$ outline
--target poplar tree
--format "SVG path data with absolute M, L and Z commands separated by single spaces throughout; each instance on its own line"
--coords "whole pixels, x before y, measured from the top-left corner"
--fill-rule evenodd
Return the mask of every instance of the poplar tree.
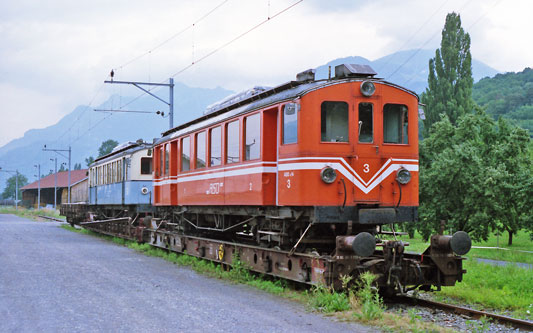
M 429 64 L 428 87 L 421 97 L 422 103 L 426 105 L 423 135 L 427 138 L 433 124 L 441 119 L 441 114 L 447 115 L 452 125 L 456 124 L 458 118 L 463 115 L 472 111 L 474 104 L 472 98 L 472 89 L 473 83 L 471 63 L 472 62 L 470 50 L 470 38 L 469 34 L 465 32 L 461 26 L 461 22 L 460 15 L 452 12 L 447 15 L 445 25 L 442 31 L 441 48 L 436 50 L 435 58 L 430 59 Z

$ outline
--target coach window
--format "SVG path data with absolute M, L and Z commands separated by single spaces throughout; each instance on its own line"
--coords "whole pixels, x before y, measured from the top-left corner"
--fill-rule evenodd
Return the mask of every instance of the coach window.
M 141 158 L 141 174 L 144 175 L 148 175 L 152 173 L 152 158 L 148 157 L 145 157 Z
M 348 104 L 345 102 L 327 101 L 322 103 L 321 108 L 321 142 L 348 142 Z
M 206 167 L 206 137 L 205 130 L 204 132 L 198 133 L 196 136 L 196 167 L 197 169 Z
M 260 158 L 260 151 L 261 143 L 260 145 L 261 135 L 260 122 L 261 118 L 259 113 L 252 115 L 245 118 L 245 139 L 246 137 L 245 146 L 245 160 L 252 160 Z
M 239 148 L 239 120 L 227 124 L 227 128 L 226 153 L 227 151 L 226 162 L 227 164 L 239 162 L 240 157 Z
M 169 171 L 170 159 L 170 144 L 165 144 L 165 175 L 168 176 L 170 175 Z
M 181 144 L 182 142 L 181 150 L 182 154 L 181 155 L 181 172 L 190 170 L 190 137 L 186 137 L 182 139 Z
M 408 112 L 407 106 L 400 104 L 387 104 L 384 106 L 383 121 L 384 143 L 408 144 Z
M 373 143 L 373 103 L 359 103 L 358 124 L 358 137 L 360 143 Z
M 283 144 L 297 143 L 298 125 L 298 114 L 299 104 L 293 103 L 288 103 L 284 105 L 283 112 L 283 136 L 282 140 Z
M 221 126 L 214 128 L 210 131 L 210 166 L 216 166 L 221 164 L 221 158 L 222 160 L 221 151 Z
M 115 173 L 116 169 L 115 162 L 111 162 L 110 167 L 110 184 L 115 183 Z
M 164 160 L 163 147 L 161 146 L 158 151 L 159 151 L 159 160 L 158 171 L 158 175 L 159 177 L 163 175 L 163 166 Z

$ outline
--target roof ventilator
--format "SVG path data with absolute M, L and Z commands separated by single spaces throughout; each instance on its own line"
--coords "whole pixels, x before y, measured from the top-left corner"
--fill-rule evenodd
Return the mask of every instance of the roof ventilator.
M 315 80 L 315 69 L 308 69 L 297 74 L 296 77 L 296 81 L 302 82 L 313 81 Z
M 335 67 L 335 77 L 338 78 L 353 77 L 366 78 L 370 78 L 378 74 L 368 65 L 354 64 L 342 64 Z

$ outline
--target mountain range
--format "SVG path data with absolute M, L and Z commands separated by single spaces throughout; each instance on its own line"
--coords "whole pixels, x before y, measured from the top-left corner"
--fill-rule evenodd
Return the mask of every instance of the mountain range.
M 72 153 L 72 168 L 76 162 L 85 167 L 85 158 L 91 156 L 96 157 L 98 149 L 102 142 L 108 139 L 113 139 L 119 142 L 133 141 L 143 139 L 150 142 L 168 128 L 168 119 L 155 114 L 94 112 L 91 106 L 78 106 L 54 125 L 41 129 L 30 129 L 22 137 L 11 141 L 0 148 L 0 166 L 6 170 L 18 170 L 32 182 L 36 179 L 36 161 L 42 161 L 41 172 L 46 175 L 53 166 L 51 158 L 58 157 L 59 163 L 68 161 L 62 156 L 48 151 L 43 151 L 44 144 L 53 149 L 68 149 L 64 142 L 70 142 Z M 427 86 L 428 66 L 429 59 L 434 56 L 434 51 L 426 50 L 411 50 L 398 52 L 372 61 L 362 57 L 354 56 L 336 59 L 316 68 L 316 79 L 328 78 L 328 67 L 331 66 L 334 74 L 334 66 L 343 63 L 353 63 L 370 65 L 378 74 L 377 76 L 410 89 L 418 93 L 423 92 Z M 179 125 L 202 115 L 207 106 L 235 92 L 219 87 L 212 89 L 191 87 L 176 81 L 174 91 L 175 114 L 174 125 Z M 137 99 L 125 108 L 132 110 L 160 110 L 166 113 L 167 106 L 151 97 L 146 95 Z M 473 60 L 473 75 L 475 81 L 496 75 L 498 71 L 478 61 Z M 124 105 L 123 101 L 133 100 L 136 96 L 128 97 L 113 96 L 94 109 L 111 109 Z M 169 97 L 166 91 L 161 91 L 161 97 L 165 99 Z M 0 184 L 0 193 L 5 185 L 5 184 Z

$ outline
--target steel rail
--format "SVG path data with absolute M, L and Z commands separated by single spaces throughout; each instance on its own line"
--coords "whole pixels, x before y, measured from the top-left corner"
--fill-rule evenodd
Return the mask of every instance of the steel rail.
M 508 316 L 477 310 L 456 305 L 439 302 L 431 300 L 418 298 L 409 296 L 392 296 L 394 297 L 386 298 L 398 303 L 405 303 L 413 305 L 418 305 L 426 307 L 439 309 L 448 312 L 452 312 L 458 314 L 466 315 L 475 319 L 478 319 L 484 316 L 505 325 L 510 325 L 516 328 L 529 331 L 533 331 L 533 322 L 510 317 Z
M 66 220 L 60 219 L 53 217 L 51 217 L 43 215 L 38 215 L 39 218 L 42 218 L 55 221 L 60 222 L 66 222 Z

